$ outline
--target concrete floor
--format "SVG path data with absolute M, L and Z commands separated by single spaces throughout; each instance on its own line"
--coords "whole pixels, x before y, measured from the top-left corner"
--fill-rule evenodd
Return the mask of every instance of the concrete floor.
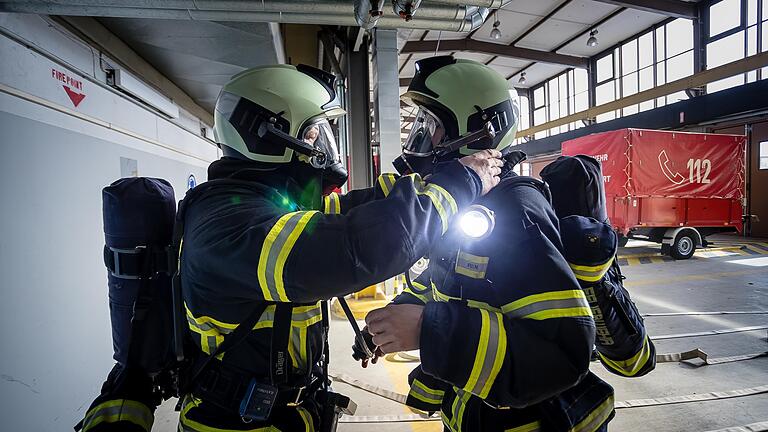
M 697 311 L 768 311 L 768 243 L 755 240 L 753 246 L 741 249 L 739 243 L 745 239 L 723 236 L 716 239 L 716 246 L 736 245 L 713 252 L 698 253 L 693 259 L 685 261 L 631 260 L 621 268 L 627 277 L 626 286 L 642 313 Z M 642 399 L 740 389 L 768 384 L 768 357 L 738 362 L 698 367 L 679 363 L 659 364 L 653 372 L 643 378 L 627 379 L 609 373 L 598 363 L 593 363 L 591 370 L 615 387 L 616 400 Z M 768 394 L 731 399 L 619 410 L 610 425 L 610 431 L 707 431 L 759 422 L 768 420 Z M 347 321 L 333 320 L 331 328 L 332 372 L 343 373 L 374 385 L 403 393 L 407 392 L 406 376 L 415 363 L 381 362 L 364 370 L 351 359 L 350 350 L 353 337 Z M 768 351 L 766 330 L 750 332 L 656 341 L 657 353 L 670 353 L 700 348 L 712 357 L 720 357 Z M 701 316 L 650 317 L 645 320 L 650 335 L 664 335 L 768 324 L 768 315 L 705 315 Z M 341 383 L 335 383 L 334 389 L 354 398 L 358 405 L 357 415 L 399 415 L 412 413 L 401 405 Z M 403 431 L 442 431 L 439 421 L 414 423 L 360 424 L 340 424 L 339 432 L 368 431 L 390 432 Z M 659 253 L 658 245 L 637 241 L 631 241 L 619 254 L 628 257 L 652 256 Z M 171 431 L 175 425 L 175 416 L 166 405 L 158 413 L 154 431 Z

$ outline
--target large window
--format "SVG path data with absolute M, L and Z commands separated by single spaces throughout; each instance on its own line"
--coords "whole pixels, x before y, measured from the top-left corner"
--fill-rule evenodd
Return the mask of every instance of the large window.
M 526 94 L 518 93 L 519 106 L 520 110 L 520 117 L 517 130 L 519 131 L 527 129 L 531 126 L 530 117 L 530 103 L 529 98 Z M 517 145 L 523 143 L 523 139 L 522 135 L 517 137 L 512 145 Z M 509 92 L 516 92 L 517 90 L 513 88 Z
M 561 118 L 588 108 L 589 101 L 588 88 L 588 75 L 585 69 L 570 69 L 534 87 L 532 92 L 533 98 L 533 123 L 538 125 Z M 569 131 L 583 126 L 582 122 L 573 122 L 568 124 L 537 133 L 534 138 L 540 138 Z
M 759 170 L 768 170 L 768 141 L 764 141 L 759 144 Z
M 768 0 L 721 0 L 709 5 L 709 19 L 708 34 L 706 38 L 707 68 L 712 68 L 744 58 L 768 50 Z M 768 67 L 763 69 L 741 74 L 711 83 L 707 85 L 707 92 L 711 93 L 758 80 L 768 78 Z
M 595 96 L 597 105 L 603 104 L 647 90 L 662 84 L 692 75 L 694 71 L 693 50 L 693 27 L 691 21 L 683 19 L 676 19 L 659 24 L 637 37 L 618 46 L 604 54 L 596 60 L 596 83 Z M 683 91 L 597 116 L 597 122 L 605 121 L 666 105 L 687 97 Z

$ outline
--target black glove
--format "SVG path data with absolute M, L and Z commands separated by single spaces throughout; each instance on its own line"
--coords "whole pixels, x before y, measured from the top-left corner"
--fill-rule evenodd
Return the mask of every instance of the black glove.
M 372 359 L 372 363 L 376 363 L 378 356 L 378 347 L 373 343 L 372 336 L 368 331 L 367 326 L 361 330 L 362 339 L 358 336 L 355 337 L 355 342 L 352 347 L 352 356 L 355 360 L 363 362 L 363 367 L 367 367 L 368 360 Z

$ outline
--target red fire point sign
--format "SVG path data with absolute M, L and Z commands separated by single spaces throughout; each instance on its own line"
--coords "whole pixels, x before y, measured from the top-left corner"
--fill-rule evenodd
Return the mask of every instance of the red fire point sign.
M 71 76 L 54 68 L 51 68 L 52 78 L 62 83 L 64 89 L 72 103 L 76 108 L 86 96 L 83 92 L 83 82 L 74 78 Z

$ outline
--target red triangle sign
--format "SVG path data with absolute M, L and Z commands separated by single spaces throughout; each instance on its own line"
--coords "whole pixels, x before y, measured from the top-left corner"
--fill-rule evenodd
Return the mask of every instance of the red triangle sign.
M 77 107 L 85 97 L 86 96 L 85 94 L 81 94 L 74 91 L 64 84 L 63 87 L 75 107 Z

